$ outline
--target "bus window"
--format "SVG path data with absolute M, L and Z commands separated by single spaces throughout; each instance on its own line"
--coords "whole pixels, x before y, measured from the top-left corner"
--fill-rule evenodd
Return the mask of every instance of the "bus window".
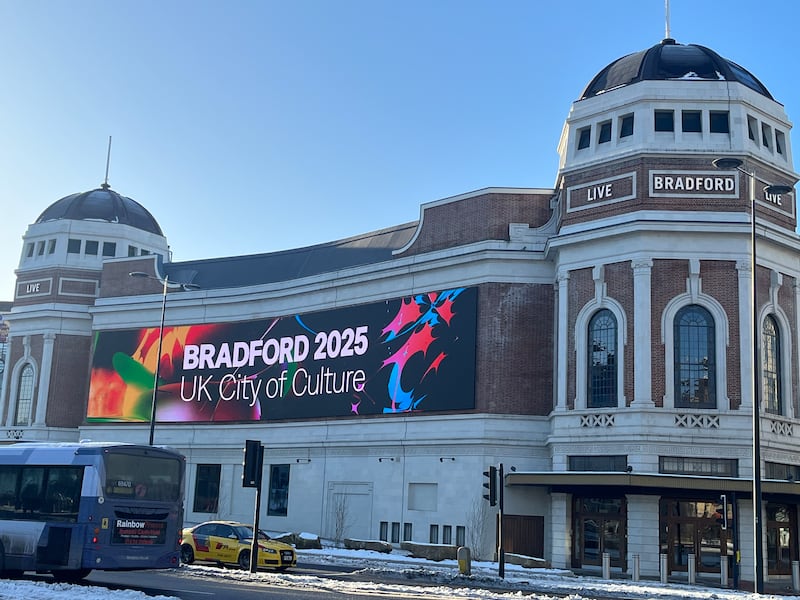
M 6 467 L 0 466 L 0 515 L 4 518 L 12 518 L 16 508 L 18 469 L 17 467 Z
M 22 469 L 19 499 L 19 507 L 23 514 L 38 515 L 42 501 L 45 468 L 41 467 L 26 467 Z
M 74 521 L 77 517 L 82 481 L 83 468 L 69 467 L 51 467 L 49 470 L 43 512 L 47 512 L 53 520 L 65 520 Z
M 105 460 L 106 470 L 106 479 L 105 488 L 107 496 L 173 502 L 179 499 L 181 491 L 182 463 L 177 459 L 171 457 L 132 455 L 121 453 L 108 453 Z

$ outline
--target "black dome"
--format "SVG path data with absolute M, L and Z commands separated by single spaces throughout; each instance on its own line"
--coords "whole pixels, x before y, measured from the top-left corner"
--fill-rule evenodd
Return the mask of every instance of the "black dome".
M 735 81 L 743 84 L 770 99 L 774 99 L 764 85 L 748 71 L 737 64 L 722 57 L 712 50 L 703 46 L 678 44 L 675 40 L 667 38 L 660 43 L 648 49 L 625 56 L 611 63 L 596 75 L 586 88 L 581 96 L 581 100 L 624 86 L 646 80 L 716 80 Z
M 102 184 L 100 188 L 81 193 L 72 194 L 57 201 L 47 208 L 36 220 L 36 224 L 60 219 L 77 220 L 102 221 L 127 225 L 158 235 L 163 236 L 162 230 L 152 215 L 142 206 L 133 199 L 123 196 L 114 191 L 106 184 Z

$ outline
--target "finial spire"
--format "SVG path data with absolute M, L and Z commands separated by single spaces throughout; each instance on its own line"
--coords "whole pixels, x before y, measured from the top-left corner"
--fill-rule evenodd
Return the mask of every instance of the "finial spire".
M 110 187 L 108 183 L 108 179 L 110 163 L 110 158 L 112 137 L 109 135 L 108 143 L 107 158 L 105 174 L 105 178 L 103 184 L 100 186 L 104 189 L 108 189 Z
M 665 0 L 665 39 L 671 39 L 670 24 L 670 5 L 669 0 Z

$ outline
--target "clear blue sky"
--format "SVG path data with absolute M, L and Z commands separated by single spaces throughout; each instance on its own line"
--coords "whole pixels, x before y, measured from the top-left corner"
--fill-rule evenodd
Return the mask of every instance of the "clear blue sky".
M 0 248 L 0 300 L 11 300 L 25 230 L 47 206 L 63 196 L 96 188 L 104 179 L 108 136 L 113 137 L 109 182 L 115 190 L 144 204 L 163 227 L 176 261 L 274 251 L 332 240 L 418 219 L 419 204 L 489 186 L 552 187 L 557 175 L 557 144 L 569 106 L 596 73 L 614 59 L 658 43 L 665 35 L 664 0 L 75 0 L 0 0 L 0 183 L 4 240 Z M 671 34 L 678 42 L 703 44 L 752 71 L 796 120 L 800 110 L 798 55 L 794 38 L 800 19 L 800 3 L 795 0 L 671 0 Z

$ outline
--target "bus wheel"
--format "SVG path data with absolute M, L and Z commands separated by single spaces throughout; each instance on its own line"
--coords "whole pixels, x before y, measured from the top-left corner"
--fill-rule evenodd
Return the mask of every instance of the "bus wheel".
M 88 576 L 92 569 L 75 569 L 73 570 L 62 570 L 52 571 L 52 574 L 55 580 L 59 582 L 72 583 L 77 582 Z
M 250 569 L 250 551 L 244 550 L 239 554 L 238 561 L 238 565 L 243 569 Z
M 192 564 L 195 558 L 193 549 L 189 544 L 185 544 L 181 546 L 181 553 L 180 557 L 182 563 L 188 564 Z

